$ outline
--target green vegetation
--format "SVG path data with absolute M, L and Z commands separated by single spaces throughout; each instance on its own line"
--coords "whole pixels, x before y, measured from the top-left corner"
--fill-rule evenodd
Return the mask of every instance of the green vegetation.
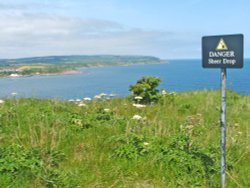
M 80 68 L 85 67 L 109 66 L 120 65 L 144 64 L 155 63 L 162 63 L 163 61 L 158 58 L 150 56 L 125 56 L 103 55 L 97 55 L 89 56 L 85 55 L 79 56 L 58 56 L 36 57 L 31 58 L 11 59 L 0 59 L 0 77 L 7 76 L 14 74 L 22 75 L 45 74 L 53 74 L 62 73 L 70 71 L 75 71 Z
M 149 103 L 156 102 L 160 99 L 161 95 L 160 96 L 159 91 L 157 88 L 159 85 L 161 81 L 160 78 L 156 77 L 148 76 L 144 76 L 135 83 L 137 84 L 131 85 L 129 88 L 129 92 L 130 90 L 133 94 L 135 102 L 136 101 L 139 99 L 141 99 L 137 102 L 142 103 Z
M 141 107 L 134 106 L 131 98 L 117 98 L 109 100 L 95 100 L 76 103 L 54 100 L 26 99 L 9 99 L 0 104 L 0 187 L 22 188 L 31 187 L 150 187 L 219 187 L 220 174 L 219 169 L 219 140 L 220 136 L 219 129 L 220 91 L 194 91 L 185 93 L 164 93 L 160 102 Z M 227 154 L 227 187 L 231 188 L 240 187 L 245 188 L 250 187 L 250 141 L 249 137 L 250 133 L 250 97 L 237 94 L 233 92 L 228 92 Z

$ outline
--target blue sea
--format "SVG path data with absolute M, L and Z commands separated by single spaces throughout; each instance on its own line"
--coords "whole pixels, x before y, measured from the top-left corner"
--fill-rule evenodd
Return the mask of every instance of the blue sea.
M 37 76 L 14 78 L 0 78 L 0 98 L 9 98 L 14 91 L 18 97 L 56 98 L 64 100 L 81 98 L 86 97 L 92 97 L 95 95 L 102 93 L 115 94 L 119 96 L 125 96 L 129 94 L 129 85 L 134 84 L 140 77 L 147 75 L 160 77 L 162 81 L 159 89 L 165 89 L 168 91 L 184 92 L 183 91 L 220 89 L 220 69 L 204 69 L 201 64 L 201 60 L 171 60 L 164 64 L 131 65 L 127 66 L 102 67 L 96 68 L 82 68 L 80 74 L 66 75 L 42 76 Z M 227 88 L 242 94 L 250 94 L 250 59 L 246 59 L 244 63 L 244 69 L 227 69 Z

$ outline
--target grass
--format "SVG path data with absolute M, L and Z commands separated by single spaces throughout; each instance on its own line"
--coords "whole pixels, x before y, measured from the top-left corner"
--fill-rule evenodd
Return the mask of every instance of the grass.
M 84 102 L 87 106 L 81 106 L 77 103 L 56 100 L 24 99 L 9 99 L 0 105 L 0 177 L 1 187 L 127 187 L 219 187 L 220 178 L 219 165 L 219 155 L 220 129 L 219 125 L 220 97 L 219 91 L 194 91 L 183 93 L 167 94 L 159 104 L 153 104 L 140 109 L 133 106 L 133 102 L 128 98 L 119 98 L 108 100 L 96 100 L 89 102 Z M 250 187 L 250 130 L 249 126 L 250 120 L 250 97 L 228 91 L 227 102 L 227 187 L 240 187 L 245 188 Z M 143 117 L 139 120 L 132 120 L 134 114 Z
M 21 70 L 34 69 L 43 69 L 48 67 L 48 65 L 24 65 L 17 68 Z

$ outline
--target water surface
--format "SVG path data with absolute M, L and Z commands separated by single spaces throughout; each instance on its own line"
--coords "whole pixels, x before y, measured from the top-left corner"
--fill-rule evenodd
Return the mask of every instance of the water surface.
M 0 97 L 3 98 L 10 97 L 12 92 L 18 93 L 18 96 L 27 97 L 52 98 L 65 99 L 72 99 L 87 97 L 91 97 L 102 92 L 118 94 L 120 96 L 124 96 L 129 94 L 128 87 L 141 77 L 147 75 L 157 76 L 161 78 L 162 82 L 160 87 L 170 91 L 185 91 L 211 89 L 218 89 L 220 86 L 220 69 L 205 69 L 201 67 L 201 60 L 173 60 L 166 64 L 156 64 L 140 65 L 122 66 L 91 68 L 85 68 L 81 69 L 81 74 L 67 75 L 43 76 L 38 76 L 15 78 L 0 78 Z M 244 61 L 244 69 L 228 69 L 228 76 L 227 87 L 231 90 L 245 94 L 250 94 L 250 59 Z

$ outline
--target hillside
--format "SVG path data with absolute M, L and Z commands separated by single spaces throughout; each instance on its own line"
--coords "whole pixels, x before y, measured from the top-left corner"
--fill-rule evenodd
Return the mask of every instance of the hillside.
M 15 64 L 39 64 L 43 63 L 48 64 L 53 64 L 82 63 L 88 65 L 88 64 L 103 63 L 129 63 L 127 64 L 132 63 L 130 64 L 137 63 L 159 63 L 161 60 L 158 58 L 151 56 L 140 56 L 126 55 L 122 56 L 118 55 L 73 55 L 69 56 L 54 56 L 34 57 L 27 58 L 11 59 L 0 59 L 0 63 L 1 65 L 6 64 L 10 64 L 8 65 Z
M 132 56 L 126 55 L 128 56 L 102 55 L 75 55 L 73 56 L 53 56 L 37 57 L 14 59 L 0 59 L 0 76 L 4 76 L 17 75 L 21 76 L 22 75 L 45 74 L 55 74 L 59 73 L 72 72 L 77 73 L 77 69 L 83 67 L 109 66 L 120 65 L 142 64 L 157 63 L 162 63 L 163 61 L 157 57 L 149 56 Z
M 105 187 L 219 187 L 219 157 L 220 153 L 219 144 L 220 136 L 219 129 L 220 96 L 219 91 L 194 91 L 186 93 L 167 93 L 159 104 L 154 104 L 143 107 L 133 105 L 130 98 L 118 98 L 107 100 L 87 100 L 79 102 L 69 102 L 54 100 L 26 99 L 10 99 L 0 102 L 0 177 L 1 187 Z M 249 175 L 250 167 L 250 144 L 249 140 L 250 131 L 249 127 L 250 121 L 250 97 L 229 92 L 227 102 L 227 188 L 244 187 L 250 187 Z

